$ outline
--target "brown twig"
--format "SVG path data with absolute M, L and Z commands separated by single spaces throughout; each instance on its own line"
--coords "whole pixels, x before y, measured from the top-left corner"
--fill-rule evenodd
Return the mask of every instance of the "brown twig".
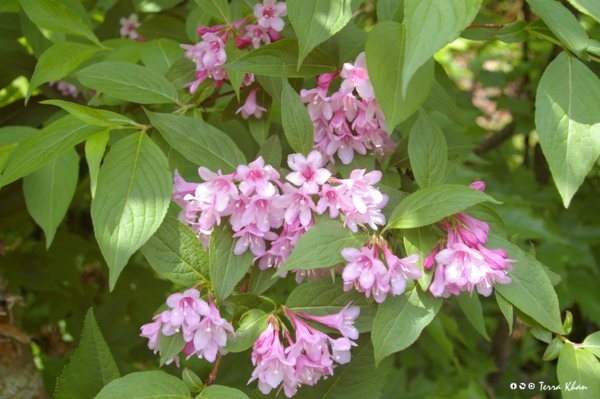
M 200 104 L 201 106 L 205 104 L 206 102 L 223 97 L 233 94 L 235 94 L 235 91 L 233 90 L 228 92 L 219 94 L 212 96 L 211 96 L 206 99 Z
M 467 27 L 466 28 L 466 29 L 479 28 L 502 28 L 505 26 L 501 24 L 472 24 Z
M 479 142 L 479 147 L 474 152 L 479 155 L 480 154 L 498 146 L 499 145 L 513 134 L 516 128 L 516 121 L 513 121 L 499 131 L 490 136 L 485 138 Z
M 222 357 L 223 356 L 219 353 L 214 367 L 211 373 L 205 383 L 205 386 L 209 386 L 213 384 L 215 381 L 218 370 Z

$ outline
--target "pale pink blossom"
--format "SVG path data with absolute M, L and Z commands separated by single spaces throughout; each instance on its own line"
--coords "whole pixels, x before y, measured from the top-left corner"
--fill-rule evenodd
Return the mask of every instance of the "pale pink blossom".
M 262 5 L 259 3 L 254 6 L 254 14 L 257 19 L 257 23 L 264 28 L 271 28 L 278 32 L 282 30 L 284 26 L 284 20 L 280 17 L 287 16 L 286 4 L 283 2 L 276 2 L 276 0 L 264 0 Z
M 371 84 L 367 70 L 366 56 L 365 52 L 361 52 L 356 59 L 354 64 L 349 63 L 345 63 L 340 75 L 344 80 L 341 86 L 342 93 L 350 95 L 355 88 L 360 96 L 365 100 L 370 100 L 375 97 L 372 85 Z
M 393 296 L 403 294 L 406 288 L 406 279 L 417 280 L 423 276 L 422 270 L 414 264 L 420 259 L 418 254 L 411 255 L 406 258 L 400 259 L 389 251 L 384 244 L 383 249 L 389 270 L 390 279 L 390 283 L 392 290 L 391 292 Z
M 356 306 L 350 307 L 351 302 L 343 308 L 339 313 L 325 316 L 314 316 L 299 312 L 298 314 L 303 317 L 313 320 L 330 327 L 338 330 L 346 337 L 354 340 L 358 339 L 359 334 L 358 330 L 354 326 L 354 322 L 360 313 L 360 308 Z
M 339 216 L 340 210 L 345 213 L 355 209 L 352 199 L 345 194 L 346 190 L 347 190 L 344 184 L 337 186 L 331 186 L 328 184 L 324 184 L 321 189 L 320 195 L 321 197 L 316 206 L 316 212 L 322 215 L 329 206 L 329 215 L 330 219 L 334 219 Z
M 194 354 L 201 358 L 203 357 L 208 361 L 212 363 L 216 358 L 217 352 L 222 348 L 226 346 L 227 338 L 227 330 L 235 337 L 235 333 L 233 328 L 227 320 L 221 317 L 219 312 L 214 303 L 212 297 L 209 296 L 210 305 L 210 310 L 200 323 L 192 327 L 195 332 L 193 340 L 194 350 Z
M 344 283 L 344 290 L 349 291 L 353 286 L 360 292 L 366 292 L 368 297 L 370 293 L 369 289 L 373 287 L 377 276 L 383 276 L 388 272 L 383 262 L 374 255 L 373 250 L 363 246 L 360 251 L 354 248 L 344 248 L 341 253 L 345 260 L 349 262 L 344 268 L 342 275 Z
M 256 94 L 257 88 L 253 88 L 250 92 L 243 106 L 239 108 L 236 112 L 236 114 L 241 112 L 244 119 L 248 119 L 252 114 L 256 118 L 260 120 L 262 113 L 268 111 L 263 107 L 259 106 L 256 101 Z
M 120 20 L 120 26 L 121 24 L 120 33 L 122 39 L 128 37 L 134 40 L 138 38 L 139 34 L 134 30 L 141 25 L 138 20 L 138 16 L 133 12 L 128 18 L 122 17 Z
M 469 187 L 483 192 L 485 189 L 485 183 L 482 181 L 475 181 L 477 182 L 472 183 Z
M 271 42 L 271 38 L 269 34 L 268 35 L 269 30 L 261 25 L 255 25 L 249 24 L 244 27 L 247 33 L 242 40 L 246 43 L 250 42 L 255 49 L 261 46 L 261 41 L 265 44 L 269 44 Z
M 280 178 L 279 173 L 270 165 L 266 165 L 261 155 L 256 160 L 247 165 L 239 165 L 237 169 L 236 180 L 240 181 L 239 189 L 244 195 L 248 196 L 255 191 L 260 195 L 264 197 L 270 197 L 276 194 L 275 186 L 269 182 Z
M 295 172 L 289 173 L 286 177 L 286 179 L 296 186 L 303 186 L 307 194 L 316 194 L 319 190 L 319 186 L 324 184 L 328 180 L 331 175 L 331 172 L 321 167 L 323 163 L 322 155 L 317 151 L 311 151 L 306 158 L 301 154 L 290 154 L 288 157 L 288 165 Z
M 166 302 L 171 309 L 169 322 L 174 327 L 180 326 L 185 320 L 188 325 L 196 325 L 200 320 L 200 316 L 206 316 L 210 313 L 210 309 L 204 300 L 200 299 L 200 294 L 198 290 L 192 288 L 180 293 L 176 293 L 169 296 Z
M 285 213 L 284 215 L 286 223 L 291 224 L 297 219 L 299 220 L 302 226 L 307 226 L 313 221 L 312 211 L 317 211 L 313 200 L 310 194 L 303 190 L 302 188 L 298 189 L 286 182 L 282 187 L 284 194 L 272 200 L 272 205 L 281 209 L 285 209 Z
M 233 235 L 233 238 L 240 237 L 233 251 L 235 255 L 242 255 L 249 248 L 254 255 L 259 257 L 264 255 L 266 251 L 266 246 L 265 239 L 272 241 L 277 239 L 277 234 L 270 231 L 261 231 L 253 224 L 251 224 L 246 226 L 241 230 Z

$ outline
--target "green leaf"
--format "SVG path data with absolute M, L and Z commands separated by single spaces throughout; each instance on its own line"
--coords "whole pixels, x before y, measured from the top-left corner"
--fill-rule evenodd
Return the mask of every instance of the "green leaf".
M 145 67 L 125 62 L 102 62 L 90 66 L 76 73 L 75 76 L 87 87 L 120 99 L 141 104 L 157 104 L 177 102 L 177 92 L 171 83 L 165 78 L 153 70 Z
M 281 113 L 283 128 L 285 134 L 288 142 L 292 148 L 296 153 L 301 153 L 306 156 L 313 150 L 314 136 L 314 130 L 312 122 L 307 109 L 300 97 L 292 87 L 284 76 L 283 81 L 283 86 L 281 96 Z
M 426 270 L 422 264 L 423 260 L 432 253 L 440 238 L 440 237 L 429 228 L 425 227 L 409 229 L 404 231 L 404 245 L 408 256 L 415 254 L 419 254 L 419 259 L 415 264 L 423 270 L 423 276 L 418 281 L 420 286 L 423 291 L 427 291 L 433 278 L 433 269 Z
M 389 297 L 379 306 L 373 327 L 372 339 L 375 350 L 375 360 L 377 364 L 392 353 L 400 351 L 413 344 L 420 335 L 422 331 L 433 319 L 439 310 L 443 301 L 441 298 L 435 298 L 428 292 L 421 291 L 416 285 L 415 288 L 399 296 Z
M 514 319 L 513 310 L 513 305 L 509 302 L 496 290 L 495 295 L 498 305 L 503 315 L 504 315 L 509 326 L 509 334 L 512 334 L 513 324 Z
M 195 0 L 198 5 L 208 13 L 214 17 L 218 20 L 227 23 L 231 23 L 231 16 L 229 4 L 227 0 Z
M 62 376 L 57 381 L 54 399 L 92 399 L 106 386 L 112 381 L 119 379 L 120 375 L 116 364 L 96 322 L 92 308 L 90 308 L 87 313 L 80 342 L 76 352 L 63 372 Z
M 444 130 L 443 132 L 445 137 L 448 148 L 448 156 L 449 160 L 453 160 L 459 157 L 468 157 L 471 153 L 477 146 L 472 139 L 465 135 L 461 133 L 457 132 L 453 130 Z
M 519 261 L 513 264 L 514 271 L 507 274 L 513 281 L 508 284 L 495 284 L 495 288 L 504 298 L 550 331 L 557 333 L 564 333 L 558 306 L 558 298 L 548 277 L 539 263 L 530 255 L 524 252 L 517 246 L 494 236 L 488 235 L 487 248 L 500 248 L 506 251 L 509 258 Z
M 224 222 L 219 226 L 215 226 L 210 237 L 209 263 L 210 277 L 216 297 L 221 301 L 228 297 L 232 293 L 235 286 L 245 275 L 252 263 L 254 256 L 249 248 L 241 255 L 235 255 L 234 252 L 235 245 L 238 239 L 232 237 L 234 233 L 228 222 Z
M 339 60 L 340 64 L 347 62 L 353 62 L 357 56 L 365 50 L 365 45 L 369 34 L 365 31 L 348 25 L 339 32 L 339 39 L 340 43 L 339 47 Z
M 99 174 L 96 196 L 92 203 L 91 212 L 96 236 L 98 243 L 110 270 L 109 287 L 113 289 L 119 276 L 132 254 L 140 248 L 158 229 L 166 213 L 170 201 L 172 186 L 172 177 L 168 170 L 168 162 L 163 152 L 143 131 L 123 138 L 113 146 L 107 155 Z
M 0 127 L 0 144 L 15 144 L 28 139 L 34 136 L 39 133 L 39 129 L 27 126 L 16 126 L 8 126 Z
M 158 230 L 154 234 L 140 249 L 156 272 L 185 287 L 192 287 L 200 283 L 208 281 L 208 254 L 193 231 L 174 217 L 166 216 Z
M 408 146 L 408 151 L 413 172 L 416 180 L 420 187 L 424 188 L 436 186 L 442 183 L 445 174 L 448 155 L 447 146 L 443 132 L 421 107 L 418 118 L 411 129 Z
M 88 167 L 90 175 L 90 185 L 92 198 L 94 198 L 97 186 L 97 179 L 102 159 L 105 153 L 106 147 L 109 137 L 110 130 L 107 129 L 91 137 L 86 141 L 85 148 L 85 153 L 88 164 Z
M 336 365 L 333 375 L 327 379 L 323 379 L 313 386 L 305 385 L 299 392 L 300 396 L 307 398 L 345 399 L 354 398 L 380 398 L 382 394 L 383 388 L 389 371 L 392 364 L 392 359 L 388 359 L 377 365 L 375 364 L 373 345 L 368 334 L 360 336 L 357 342 L 357 346 L 351 349 L 351 358 L 350 362 L 342 365 Z
M 564 399 L 587 399 L 600 397 L 600 364 L 593 354 L 582 348 L 577 348 L 571 343 L 565 343 L 560 352 L 557 367 L 557 376 L 562 388 L 561 392 Z
M 76 151 L 72 148 L 59 157 L 38 169 L 24 178 L 23 187 L 27 208 L 30 214 L 37 224 L 43 229 L 46 236 L 46 248 L 49 248 L 54 238 L 56 231 L 66 214 L 74 195 L 77 184 L 79 172 L 79 157 Z
M 527 22 L 523 20 L 519 20 L 515 22 L 505 26 L 496 32 L 494 36 L 505 43 L 512 43 L 523 42 L 529 38 L 529 33 L 526 28 L 527 28 Z
M 427 98 L 424 102 L 425 105 L 446 115 L 453 121 L 462 125 L 469 125 L 471 122 L 464 116 L 462 112 L 457 106 L 454 101 L 440 83 L 435 79 Z
M 390 20 L 400 23 L 402 23 L 404 19 L 404 0 L 381 0 L 377 2 L 377 19 L 379 23 Z
M 183 381 L 191 392 L 196 392 L 201 391 L 204 387 L 203 383 L 199 376 L 198 376 L 191 370 L 187 367 L 185 367 L 182 373 L 182 379 Z
M 98 111 L 92 108 L 71 102 L 59 100 L 46 100 L 39 103 L 43 104 L 54 105 L 61 108 L 85 123 L 97 126 L 110 127 L 116 127 L 116 125 Z
M 425 188 L 411 194 L 402 201 L 394 211 L 388 221 L 387 228 L 397 228 L 402 229 L 425 226 L 436 222 L 446 217 L 462 211 L 464 209 L 476 204 L 487 201 L 499 204 L 496 200 L 480 191 L 461 185 L 443 185 L 434 187 Z
M 402 72 L 403 79 L 402 88 L 402 95 L 406 95 L 409 82 L 418 69 L 439 50 L 456 39 L 464 28 L 470 24 L 479 10 L 482 0 L 404 0 L 405 25 L 405 35 L 404 44 L 405 60 Z
M 152 124 L 156 127 L 171 146 L 196 165 L 204 166 L 214 171 L 221 169 L 223 173 L 233 173 L 240 164 L 246 164 L 246 158 L 230 137 L 218 129 L 200 119 L 167 114 L 155 113 L 145 110 Z
M 405 61 L 405 56 L 403 46 L 403 40 L 405 32 L 402 24 L 390 21 L 377 24 L 369 33 L 365 49 L 366 53 L 369 76 L 373 86 L 377 100 L 386 118 L 386 124 L 388 131 L 392 131 L 394 127 L 414 113 L 427 98 L 434 80 L 434 62 L 432 57 L 418 68 L 407 87 L 402 95 L 403 85 L 402 68 Z
M 55 44 L 42 54 L 38 61 L 27 92 L 25 105 L 27 103 L 33 90 L 42 84 L 64 78 L 70 72 L 96 52 L 100 50 L 99 48 L 78 43 L 68 42 L 64 42 Z
M 145 398 L 160 399 L 182 399 L 191 398 L 190 392 L 182 380 L 178 378 L 161 371 L 143 371 L 129 374 L 112 382 L 101 390 L 95 399 L 141 399 Z
M 588 351 L 592 352 L 596 356 L 600 358 L 600 331 L 592 334 L 585 338 L 584 342 L 583 343 Z
M 278 279 L 274 279 L 271 277 L 278 271 L 273 268 L 269 268 L 266 270 L 261 270 L 257 267 L 253 267 L 250 276 L 248 292 L 258 295 L 262 294 L 264 292 L 278 281 Z
M 488 206 L 483 204 L 477 204 L 466 209 L 461 212 L 465 214 L 481 221 L 487 223 L 490 228 L 490 234 L 494 235 L 502 239 L 507 239 L 504 222 L 497 212 Z
M 593 54 L 597 56 L 600 56 L 600 42 L 592 39 L 591 40 L 590 38 L 589 43 L 587 50 L 588 52 Z
M 272 103 L 272 97 L 261 87 L 259 87 L 256 94 L 258 105 L 264 107 L 267 111 L 262 113 L 261 118 L 256 118 L 252 115 L 248 120 L 249 129 L 252 136 L 259 145 L 262 147 L 269 134 L 270 123 Z
M 280 167 L 282 156 L 282 150 L 280 140 L 278 136 L 274 135 L 267 140 L 262 146 L 256 157 L 262 156 L 265 161 L 265 165 L 270 165 L 277 169 Z
M 74 12 L 61 3 L 54 0 L 20 0 L 20 4 L 27 14 L 28 17 L 37 25 L 42 28 L 73 35 L 85 37 L 96 44 L 102 46 L 90 27 Z
M 349 22 L 360 3 L 352 0 L 328 0 L 324 1 L 316 0 L 289 0 L 286 2 L 288 15 L 291 23 L 298 37 L 299 47 L 299 56 L 297 66 L 299 70 L 302 65 L 302 62 L 309 52 L 321 43 L 325 41 L 339 31 Z
M 460 307 L 470 323 L 487 341 L 490 341 L 490 338 L 486 330 L 483 316 L 483 312 L 479 297 L 480 296 L 476 294 L 472 295 L 469 292 L 463 291 L 457 298 Z
M 538 14 L 548 27 L 566 47 L 580 58 L 587 59 L 586 50 L 588 43 L 588 36 L 584 29 L 572 13 L 566 8 L 558 2 L 550 0 L 526 0 L 536 14 Z
M 178 60 L 176 60 L 170 68 L 165 75 L 166 79 L 172 83 L 174 87 L 178 89 L 178 90 L 183 89 L 183 85 L 195 80 L 195 63 L 192 61 L 184 57 L 183 57 Z
M 345 261 L 340 252 L 345 248 L 354 248 L 358 249 L 365 245 L 369 238 L 362 234 L 357 234 L 343 227 L 339 221 L 329 220 L 324 222 L 317 224 L 308 230 L 300 239 L 294 248 L 286 262 L 277 271 L 276 276 L 291 270 L 309 270 L 330 267 Z
M 0 187 L 12 182 L 31 173 L 37 169 L 61 155 L 69 149 L 88 138 L 105 129 L 102 127 L 89 125 L 72 116 L 68 115 L 49 125 L 32 138 L 18 146 L 0 179 Z
M 563 346 L 563 341 L 557 337 L 555 337 L 546 349 L 543 355 L 542 360 L 547 361 L 553 360 L 557 358 L 558 357 Z
M 563 52 L 547 67 L 539 84 L 536 99 L 536 111 L 535 120 L 541 146 L 564 204 L 567 209 L 572 198 L 600 154 L 600 80 L 579 60 Z
M 225 300 L 221 302 L 221 304 L 229 314 L 236 318 L 238 318 L 247 312 L 252 309 L 257 309 L 261 305 L 263 301 L 256 294 L 250 293 L 245 293 L 241 294 L 234 294 L 230 296 Z
M 335 63 L 323 51 L 318 48 L 313 49 L 305 58 L 301 67 L 297 71 L 296 66 L 298 62 L 298 41 L 294 39 L 284 39 L 279 41 L 263 46 L 232 62 L 225 64 L 222 67 L 228 70 L 238 71 L 262 75 L 282 77 L 285 70 L 285 76 L 290 77 L 307 77 L 314 76 L 334 71 L 336 67 Z
M 160 39 L 147 42 L 141 47 L 140 57 L 143 63 L 149 68 L 155 71 L 163 77 L 176 61 L 183 57 L 185 50 L 180 47 L 179 43 L 169 39 Z
M 253 346 L 261 333 L 267 328 L 270 318 L 272 315 L 258 309 L 252 309 L 243 315 L 240 321 L 235 337 L 228 337 L 226 350 L 230 352 L 242 352 Z
M 183 333 L 181 332 L 175 334 L 171 336 L 166 336 L 161 333 L 159 341 L 160 351 L 160 367 L 162 367 L 167 361 L 172 359 L 179 354 L 186 344 L 183 338 Z
M 227 56 L 227 60 L 231 62 L 247 54 L 248 52 L 245 48 L 241 48 L 237 47 L 235 39 L 231 39 L 225 47 L 226 54 Z M 228 74 L 230 82 L 234 90 L 239 101 L 240 95 L 240 89 L 241 85 L 245 78 L 246 73 L 242 71 L 229 71 Z
M 360 316 L 355 320 L 354 325 L 360 333 L 371 331 L 377 308 L 377 304 L 373 303 L 368 303 L 364 293 L 360 293 L 353 289 L 346 293 L 340 280 L 334 283 L 330 280 L 325 278 L 298 285 L 290 294 L 285 305 L 293 310 L 316 316 L 324 316 L 338 313 L 353 300 L 352 305 L 360 308 Z
M 205 388 L 196 399 L 248 399 L 247 395 L 241 391 L 237 389 L 229 387 L 217 385 L 212 385 Z
M 584 13 L 593 17 L 596 21 L 600 22 L 600 3 L 594 0 L 570 0 L 568 1 L 580 11 Z

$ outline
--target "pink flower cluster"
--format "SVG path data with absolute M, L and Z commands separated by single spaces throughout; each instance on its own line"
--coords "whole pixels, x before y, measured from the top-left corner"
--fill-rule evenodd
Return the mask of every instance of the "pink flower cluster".
M 260 270 L 265 270 L 271 267 L 278 269 L 286 260 L 302 235 L 314 225 L 314 213 L 322 214 L 329 209 L 329 218 L 334 219 L 342 213 L 345 217 L 344 225 L 354 232 L 358 232 L 358 223 L 368 225 L 373 229 L 385 224 L 385 216 L 380 212 L 389 198 L 372 185 L 381 179 L 381 171 L 375 171 L 365 174 L 365 170 L 354 170 L 348 179 L 331 178 L 331 172 L 324 168 L 322 155 L 317 151 L 312 151 L 306 158 L 301 154 L 289 154 L 288 164 L 292 172 L 285 176 L 289 183 L 280 183 L 279 174 L 271 165 L 266 165 L 262 157 L 247 165 L 240 165 L 235 173 L 227 175 L 212 172 L 203 167 L 199 167 L 199 175 L 206 183 L 187 183 L 176 173 L 174 181 L 174 193 L 172 199 L 183 209 L 179 218 L 196 232 L 204 245 L 208 250 L 208 239 L 215 224 L 219 226 L 223 217 L 230 216 L 229 222 L 238 239 L 234 251 L 235 255 L 241 255 L 249 249 L 254 255 Z M 300 283 L 307 272 L 301 270 L 296 276 Z M 323 271 L 312 273 L 313 278 L 322 277 Z M 314 194 L 320 197 L 316 204 L 313 198 Z M 266 241 L 272 241 L 268 250 Z
M 342 274 L 345 292 L 355 288 L 359 292 L 364 292 L 368 298 L 372 294 L 376 302 L 382 303 L 389 292 L 393 296 L 403 294 L 406 288 L 406 279 L 418 279 L 423 276 L 423 272 L 415 263 L 419 260 L 419 255 L 414 255 L 401 259 L 394 255 L 383 242 L 382 247 L 387 267 L 379 257 L 379 244 L 374 244 L 370 249 L 367 245 L 360 250 L 353 248 L 346 248 L 342 250 L 342 256 L 349 262 L 344 268 Z
M 209 304 L 200 298 L 200 292 L 193 288 L 181 293 L 176 293 L 169 296 L 166 303 L 172 310 L 166 310 L 154 317 L 154 322 L 142 326 L 140 336 L 149 338 L 148 348 L 156 352 L 160 352 L 160 335 L 171 336 L 181 333 L 186 344 L 181 353 L 190 358 L 193 354 L 212 363 L 216 358 L 217 352 L 226 353 L 222 348 L 227 344 L 227 330 L 235 336 L 233 328 L 220 314 L 209 294 Z M 166 365 L 174 361 L 179 368 L 179 358 L 177 354 L 174 358 L 167 360 Z
M 483 246 L 487 243 L 487 234 L 491 231 L 486 223 L 473 218 L 462 213 L 458 213 L 449 218 L 445 218 L 443 223 L 437 222 L 438 226 L 447 233 L 446 247 L 437 254 L 441 244 L 436 245 L 434 251 L 423 262 L 424 268 L 431 269 L 437 261 L 434 279 L 429 289 L 435 297 L 443 297 L 448 298 L 451 294 L 459 295 L 461 291 L 468 291 L 472 294 L 474 288 L 477 287 L 477 292 L 487 297 L 492 293 L 494 283 L 507 284 L 511 282 L 511 278 L 505 274 L 514 270 L 511 264 L 518 261 L 508 259 L 505 251 L 501 249 L 488 249 Z M 476 182 L 469 187 L 483 191 L 485 187 L 484 182 Z
M 266 44 L 281 39 L 280 33 L 284 26 L 283 16 L 287 15 L 286 6 L 283 2 L 276 3 L 275 0 L 264 0 L 263 4 L 255 4 L 254 15 L 229 24 L 198 28 L 197 32 L 203 40 L 194 45 L 181 44 L 181 47 L 187 50 L 184 56 L 196 63 L 196 80 L 185 85 L 190 87 L 190 92 L 194 93 L 201 82 L 208 78 L 215 79 L 217 89 L 222 86 L 224 79 L 229 79 L 227 71 L 219 67 L 226 62 L 227 58 L 225 47 L 230 40 L 235 40 L 236 46 L 240 48 L 252 46 L 257 49 L 262 43 Z M 248 101 L 254 101 L 254 105 L 248 104 L 243 113 L 244 118 L 254 115 L 260 119 L 260 112 L 256 113 L 256 101 L 255 90 L 253 90 L 254 96 L 250 95 Z M 242 87 L 249 86 L 255 81 L 254 74 L 246 74 L 245 78 L 242 83 Z M 256 24 L 246 24 L 255 17 Z M 248 108 L 255 109 L 251 112 Z
M 357 58 L 354 64 L 345 63 L 340 74 L 343 79 L 340 89 L 327 98 L 328 87 L 337 76 L 336 72 L 322 75 L 318 79 L 318 86 L 310 90 L 303 89 L 300 93 L 302 101 L 308 104 L 307 108 L 314 127 L 314 148 L 320 151 L 328 161 L 335 164 L 334 153 L 338 155 L 343 164 L 349 164 L 353 159 L 355 152 L 362 155 L 366 154 L 368 150 L 375 154 L 384 155 L 392 153 L 397 145 L 389 138 L 385 123 L 385 119 L 377 103 L 367 70 L 365 53 L 363 52 Z M 361 100 L 354 96 L 355 89 Z
M 347 306 L 337 314 L 321 317 L 312 316 L 299 312 L 295 314 L 288 309 L 285 310 L 295 330 L 296 341 L 285 331 L 286 337 L 289 345 L 286 349 L 280 341 L 280 332 L 278 324 L 272 317 L 267 328 L 263 331 L 253 347 L 252 358 L 253 365 L 256 366 L 249 383 L 258 379 L 258 386 L 261 392 L 266 395 L 282 383 L 285 394 L 289 399 L 296 394 L 297 390 L 302 384 L 313 385 L 317 383 L 322 376 L 332 376 L 334 368 L 333 361 L 342 364 L 348 363 L 351 357 L 350 348 L 357 345 L 351 339 L 357 339 L 359 334 L 357 329 L 352 325 L 360 312 L 360 308 Z M 310 326 L 297 316 L 313 320 L 332 328 L 336 329 L 342 334 L 342 338 L 334 339 Z
M 49 86 L 52 87 L 56 84 L 56 88 L 60 91 L 63 96 L 70 96 L 76 98 L 81 94 L 85 95 L 85 91 L 79 88 L 74 85 L 63 80 L 53 81 L 49 82 Z M 96 92 L 92 89 L 92 96 Z
M 137 14 L 133 13 L 127 18 L 123 17 L 120 20 L 120 26 L 121 24 L 120 32 L 121 38 L 126 38 L 128 37 L 133 40 L 138 40 L 141 36 L 134 30 L 142 25 L 139 23 Z

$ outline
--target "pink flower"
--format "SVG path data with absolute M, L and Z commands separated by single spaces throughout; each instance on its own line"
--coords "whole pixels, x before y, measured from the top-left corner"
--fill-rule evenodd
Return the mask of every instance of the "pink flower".
M 319 185 L 323 185 L 328 180 L 331 175 L 331 172 L 321 167 L 323 163 L 322 155 L 317 151 L 311 151 L 306 158 L 301 154 L 290 154 L 288 157 L 288 164 L 294 172 L 287 175 L 286 179 L 297 186 L 303 186 L 307 194 L 316 194 L 319 190 Z
M 344 282 L 344 290 L 348 291 L 354 286 L 358 291 L 367 293 L 368 298 L 370 295 L 370 290 L 375 283 L 377 276 L 384 276 L 387 270 L 382 261 L 375 257 L 373 251 L 367 247 L 362 247 L 360 251 L 354 248 L 346 248 L 341 251 L 342 256 L 349 262 L 344 268 L 342 275 Z
M 507 270 L 508 271 L 512 271 L 512 267 L 510 263 L 518 262 L 515 260 L 507 259 L 507 255 L 505 251 L 501 249 L 486 249 L 482 244 L 477 244 L 477 248 L 484 258 L 484 259 L 488 265 L 492 270 L 501 271 Z
M 253 114 L 255 118 L 260 119 L 263 111 L 264 112 L 268 111 L 263 107 L 257 105 L 256 98 L 256 94 L 257 88 L 253 88 L 249 94 L 244 105 L 237 110 L 236 113 L 242 112 L 243 119 L 248 119 Z
M 487 235 L 491 232 L 488 224 L 484 222 L 478 220 L 467 215 L 462 213 L 457 213 L 454 217 L 465 225 L 475 237 L 474 238 L 470 237 L 470 241 L 474 243 L 467 243 L 471 246 L 477 245 L 477 242 L 483 244 L 487 243 Z
M 195 331 L 193 342 L 195 353 L 200 358 L 204 357 L 208 361 L 212 363 L 216 358 L 217 351 L 226 346 L 227 338 L 227 331 L 231 332 L 235 338 L 235 333 L 233 327 L 225 319 L 221 317 L 219 312 L 214 303 L 212 297 L 209 296 L 210 306 L 210 310 L 200 323 L 191 328 Z
M 340 210 L 343 212 L 349 212 L 355 209 L 354 205 L 350 197 L 345 195 L 346 189 L 345 185 L 342 185 L 333 187 L 328 184 L 323 184 L 320 194 L 321 197 L 316 207 L 316 211 L 320 216 L 329 206 L 329 215 L 330 219 L 338 218 Z
M 485 275 L 483 268 L 486 264 L 484 259 L 480 252 L 472 249 L 466 245 L 457 243 L 450 248 L 445 249 L 436 255 L 436 262 L 445 266 L 445 271 L 444 276 L 446 281 L 450 283 L 455 283 L 459 286 L 463 286 L 469 283 L 473 285 L 477 284 Z
M 210 311 L 209 307 L 204 300 L 200 299 L 200 294 L 198 290 L 192 288 L 180 293 L 176 293 L 169 296 L 166 302 L 169 307 L 172 308 L 169 321 L 173 327 L 178 327 L 185 321 L 189 326 L 194 325 L 199 323 L 201 315 L 205 316 L 209 315 Z
M 199 184 L 197 183 L 187 183 L 179 174 L 177 170 L 175 170 L 172 200 L 178 205 L 183 208 L 189 202 L 183 199 L 188 195 L 194 195 Z
M 239 189 L 244 195 L 248 196 L 255 191 L 260 195 L 264 197 L 272 197 L 276 192 L 275 187 L 269 181 L 279 179 L 279 173 L 270 165 L 265 165 L 264 160 L 261 155 L 255 161 L 251 162 L 248 166 L 244 165 L 239 165 L 237 169 L 236 180 L 240 181 Z
M 286 223 L 291 224 L 297 219 L 299 219 L 301 225 L 307 227 L 313 220 L 311 211 L 316 211 L 316 208 L 312 198 L 309 193 L 305 192 L 302 188 L 298 189 L 287 183 L 285 183 L 282 188 L 285 194 L 276 198 L 272 202 L 274 206 L 285 210 L 285 219 Z
M 121 25 L 120 32 L 121 38 L 125 38 L 128 37 L 134 40 L 138 38 L 139 34 L 134 30 L 141 25 L 138 21 L 138 17 L 134 12 L 127 18 L 123 17 L 119 20 Z
M 422 263 L 424 268 L 428 270 L 432 268 L 435 263 L 435 257 L 438 251 L 440 245 L 441 244 L 437 243 L 432 253 L 424 259 Z
M 404 293 L 406 286 L 406 280 L 409 279 L 415 280 L 421 278 L 423 274 L 422 270 L 414 264 L 419 260 L 419 255 L 415 254 L 403 259 L 399 258 L 390 252 L 384 244 L 383 250 L 389 270 L 391 289 L 392 287 L 392 296 L 401 295 Z
M 257 23 L 264 28 L 271 28 L 278 32 L 282 31 L 284 24 L 282 17 L 287 15 L 286 4 L 282 2 L 276 2 L 276 0 L 264 0 L 263 4 L 257 3 L 254 8 L 254 14 L 257 19 Z
M 343 164 L 347 165 L 351 163 L 354 156 L 354 151 L 362 155 L 365 155 L 367 151 L 363 143 L 359 140 L 354 138 L 351 133 L 340 136 L 334 136 L 334 140 L 331 141 L 327 147 L 326 153 L 331 156 L 337 152 L 338 155 Z
M 153 318 L 154 322 L 146 324 L 141 327 L 141 332 L 140 336 L 147 338 L 149 337 L 148 348 L 152 350 L 159 350 L 159 345 L 160 333 L 163 322 L 160 314 Z
M 255 49 L 261 46 L 261 41 L 266 44 L 268 44 L 272 41 L 268 33 L 268 29 L 262 26 L 258 25 L 253 25 L 249 24 L 244 27 L 247 33 L 243 39 L 246 44 L 249 40 L 252 44 Z
M 258 229 L 255 224 L 251 224 L 233 235 L 233 238 L 240 237 L 235 247 L 234 252 L 235 255 L 242 255 L 249 248 L 254 255 L 259 257 L 265 254 L 266 248 L 265 239 L 272 241 L 278 238 L 276 233 L 269 231 L 264 232 Z
M 355 87 L 360 96 L 365 100 L 369 100 L 375 97 L 373 89 L 367 72 L 366 57 L 365 53 L 363 51 L 357 58 L 354 65 L 350 63 L 345 63 L 340 75 L 344 80 L 341 86 L 341 90 L 343 94 L 351 94 Z
M 313 320 L 332 328 L 339 330 L 343 336 L 354 340 L 358 338 L 359 334 L 358 330 L 353 326 L 354 322 L 360 313 L 360 308 L 356 306 L 349 308 L 351 302 L 338 313 L 326 316 L 313 316 L 299 312 L 298 314 L 303 317 Z
M 482 181 L 477 181 L 469 185 L 469 187 L 483 192 L 485 188 L 485 183 Z
M 371 185 L 380 181 L 382 175 L 382 171 L 373 171 L 365 174 L 366 169 L 356 169 L 351 172 L 349 179 L 339 180 L 348 186 L 348 195 L 350 195 L 357 210 L 362 213 L 366 212 L 367 205 L 380 203 L 383 199 L 383 196 L 379 190 Z
M 308 104 L 307 108 L 312 121 L 315 121 L 322 117 L 328 120 L 332 118 L 332 111 L 330 103 L 330 99 L 326 97 L 327 88 L 323 89 L 319 87 L 311 90 L 302 89 L 300 92 L 300 96 L 303 102 Z
M 238 190 L 236 186 L 233 182 L 234 176 L 233 174 L 223 175 L 219 169 L 218 173 L 214 173 L 204 167 L 200 167 L 198 170 L 199 176 L 208 183 L 206 187 L 210 194 L 211 195 L 216 197 L 215 202 L 215 209 L 220 212 L 223 212 L 226 208 L 230 201 L 238 198 Z
M 267 232 L 272 228 L 278 228 L 282 225 L 284 213 L 282 209 L 277 208 L 271 205 L 272 197 L 263 197 L 255 193 L 247 204 L 241 220 L 241 225 L 244 226 L 254 223 L 258 229 L 263 232 Z

